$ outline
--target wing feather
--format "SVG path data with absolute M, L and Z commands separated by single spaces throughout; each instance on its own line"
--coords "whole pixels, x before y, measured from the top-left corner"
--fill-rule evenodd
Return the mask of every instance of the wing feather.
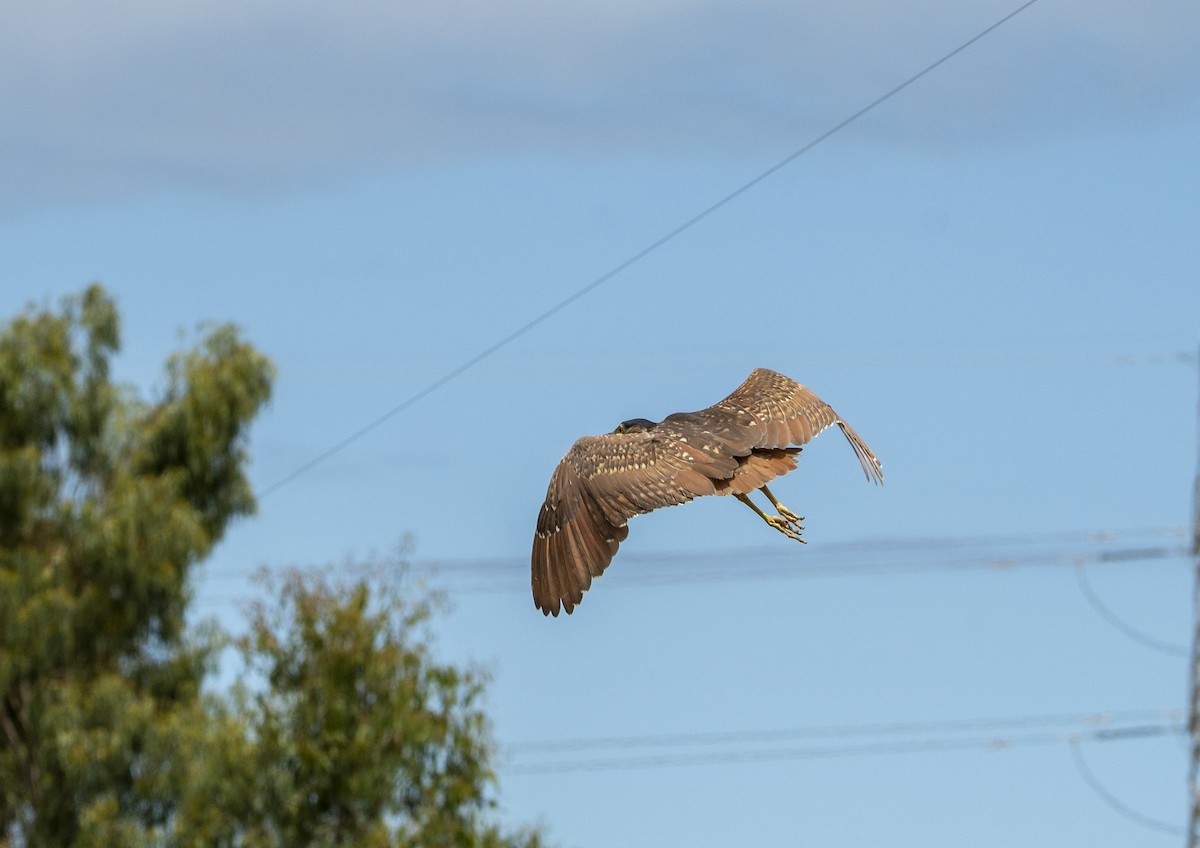
M 757 438 L 751 448 L 783 448 L 789 445 L 804 445 L 830 426 L 837 424 L 851 445 L 868 479 L 881 484 L 883 479 L 881 464 L 866 444 L 832 408 L 809 389 L 786 376 L 770 370 L 760 368 L 754 370 L 745 381 L 726 398 L 709 408 L 693 414 L 706 419 L 744 420 L 747 414 L 755 420 L 756 426 L 747 430 Z
M 583 437 L 572 446 L 563 460 L 573 466 L 586 492 L 597 504 L 608 520 L 615 525 L 624 524 L 629 518 L 667 506 L 677 505 L 714 492 L 712 481 L 704 474 L 707 467 L 725 471 L 725 463 L 700 455 L 688 445 L 655 433 L 617 434 Z M 728 473 L 736 466 L 736 460 L 729 459 Z
M 726 468 L 725 462 L 709 457 L 698 457 L 688 446 L 648 433 L 583 437 L 574 444 L 554 472 L 539 517 L 532 551 L 532 587 L 536 606 L 548 615 L 557 615 L 561 607 L 570 613 L 590 586 L 592 579 L 602 574 L 628 532 L 627 521 L 632 516 L 716 493 L 715 485 L 701 468 Z M 736 460 L 728 459 L 729 474 L 736 468 Z

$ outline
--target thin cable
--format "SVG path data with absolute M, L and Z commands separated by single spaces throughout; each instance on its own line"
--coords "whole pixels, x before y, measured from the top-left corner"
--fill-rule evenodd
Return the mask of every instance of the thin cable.
M 857 576 L 895 576 L 939 572 L 989 571 L 993 573 L 1010 572 L 1017 568 L 1074 565 L 1080 555 L 1037 555 L 997 559 L 984 559 L 968 562 L 956 561 L 939 563 L 929 562 L 903 563 L 862 563 L 820 566 L 798 566 L 793 562 L 778 567 L 722 569 L 701 572 L 692 570 L 685 573 L 645 574 L 625 574 L 618 580 L 606 583 L 606 590 L 668 585 L 672 587 L 710 583 L 734 583 Z M 527 575 L 522 575 L 521 581 L 469 584 L 448 589 L 454 595 L 528 592 Z M 1155 553 L 1147 560 L 1167 560 L 1172 556 Z M 1174 557 L 1184 557 L 1184 550 L 1172 551 Z M 1137 562 L 1142 560 L 1127 558 L 1121 562 Z
M 667 767 L 756 763 L 856 756 L 874 756 L 971 749 L 980 749 L 991 752 L 1029 746 L 1039 746 L 1068 743 L 1074 738 L 1085 738 L 1100 742 L 1110 742 L 1166 736 L 1185 732 L 1177 724 L 1157 724 L 1070 734 L 1056 732 L 1019 734 L 1004 737 L 988 736 L 919 739 L 839 745 L 641 756 L 584 759 L 578 760 L 510 765 L 505 770 L 506 775 L 528 775 L 611 770 L 638 770 Z
M 1034 715 L 914 722 L 896 722 L 835 726 L 667 733 L 518 742 L 505 746 L 504 751 L 511 756 L 601 750 L 723 745 L 733 743 L 776 742 L 783 740 L 892 736 L 989 730 L 1087 726 L 1112 729 L 1114 725 L 1165 719 L 1177 724 L 1183 720 L 1181 710 L 1160 708 L 1103 712 Z
M 1031 532 L 966 536 L 879 538 L 822 543 L 820 552 L 823 557 L 851 553 L 921 554 L 975 548 L 1011 547 L 1017 545 L 1048 545 L 1068 542 L 1101 546 L 1132 537 L 1148 536 L 1181 540 L 1190 532 L 1181 525 L 1068 531 Z M 628 564 L 659 565 L 738 559 L 793 558 L 796 552 L 790 547 L 776 545 L 758 545 L 723 549 L 679 549 L 651 552 L 623 551 L 621 561 Z M 408 569 L 410 573 L 441 576 L 474 572 L 504 574 L 528 563 L 528 555 L 524 553 L 518 556 L 445 558 L 408 562 L 403 556 L 395 561 L 395 567 Z M 205 571 L 206 580 L 246 578 L 245 569 L 238 567 L 230 570 L 213 568 Z M 1105 550 L 1098 555 L 1098 561 L 1106 563 L 1129 558 L 1129 549 Z M 1156 547 L 1135 550 L 1147 554 L 1136 559 L 1150 559 L 1176 553 L 1174 549 Z M 1009 558 L 992 557 L 987 562 L 998 566 Z M 367 562 L 364 567 L 373 569 L 374 563 Z M 346 569 L 347 563 L 338 563 L 339 568 Z
M 465 372 L 689 229 L 903 90 L 992 32 L 1038 1 L 1029 0 L 1023 4 L 839 123 L 810 141 L 781 160 L 584 286 L 558 303 L 455 368 L 292 472 L 259 492 L 257 498 L 264 498 L 345 448 Z
M 1083 558 L 1096 563 L 1123 564 L 1158 560 L 1165 562 L 1186 557 L 1186 549 L 1138 549 L 1135 556 L 1107 558 L 1101 555 L 1061 554 L 1044 554 L 998 558 L 984 558 L 968 561 L 957 560 L 942 562 L 919 561 L 908 563 L 868 562 L 821 565 L 799 565 L 789 557 L 789 562 L 777 567 L 743 568 L 661 573 L 655 574 L 627 574 L 606 584 L 606 591 L 664 585 L 674 587 L 707 583 L 736 583 L 853 576 L 892 577 L 941 572 L 987 571 L 993 573 L 1009 573 L 1021 568 L 1074 566 Z M 509 570 L 505 582 L 480 582 L 446 586 L 444 591 L 451 596 L 528 592 L 527 577 L 524 571 Z M 245 593 L 236 595 L 203 595 L 195 602 L 201 606 L 248 600 Z M 428 580 L 439 575 L 435 570 L 416 575 Z M 235 579 L 237 575 L 216 575 L 217 579 Z M 715 559 L 713 554 L 697 555 L 703 559 Z M 519 566 L 528 567 L 523 559 Z
M 1007 547 L 1016 545 L 1079 542 L 1091 544 L 1106 544 L 1129 536 L 1149 536 L 1181 539 L 1189 532 L 1181 526 L 1156 526 L 1150 527 L 1065 531 L 1033 532 L 963 536 L 881 538 L 823 543 L 820 550 L 823 555 L 860 552 L 907 553 L 923 553 L 978 547 Z M 707 549 L 688 549 L 647 552 L 622 552 L 622 562 L 650 565 L 723 559 L 758 559 L 766 557 L 792 556 L 796 552 L 791 547 L 760 545 L 719 550 Z M 431 560 L 420 563 L 421 570 L 440 573 L 455 571 L 499 571 L 527 561 L 527 554 L 516 557 L 472 558 Z M 1100 555 L 1102 561 L 1107 562 L 1129 557 L 1122 551 L 1110 551 Z M 1152 553 L 1139 559 L 1160 556 L 1160 548 L 1148 548 Z
M 1091 789 L 1111 808 L 1120 815 L 1144 827 L 1176 836 L 1184 835 L 1185 829 L 1149 816 L 1135 810 L 1123 802 L 1106 789 L 1088 768 L 1082 754 L 1078 738 L 1071 738 L 1070 745 L 1073 759 L 1078 772 Z
M 1142 632 L 1123 620 L 1104 603 L 1092 588 L 1086 574 L 1086 562 L 1081 559 L 1075 563 L 1077 583 L 1086 600 L 1106 622 L 1132 640 L 1146 647 L 1172 656 L 1187 657 L 1190 652 L 1187 647 L 1158 639 Z

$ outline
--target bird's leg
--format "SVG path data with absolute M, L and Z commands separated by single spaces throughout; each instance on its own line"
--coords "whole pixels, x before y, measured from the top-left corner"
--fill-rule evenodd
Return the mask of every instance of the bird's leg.
M 790 538 L 802 543 L 806 543 L 799 533 L 798 529 L 792 526 L 788 519 L 778 515 L 767 515 L 745 494 L 736 494 L 737 498 L 749 507 L 769 525 Z
M 779 514 L 798 529 L 803 529 L 803 523 L 804 517 L 793 512 L 781 504 L 766 485 L 762 485 L 760 489 L 774 506 Z

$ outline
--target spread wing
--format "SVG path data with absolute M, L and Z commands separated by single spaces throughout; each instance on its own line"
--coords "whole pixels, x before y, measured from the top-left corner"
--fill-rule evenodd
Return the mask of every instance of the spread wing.
M 557 616 L 561 605 L 569 614 L 589 587 L 608 565 L 628 531 L 627 521 L 632 516 L 715 493 L 713 479 L 731 476 L 738 465 L 732 458 L 699 454 L 686 444 L 651 432 L 582 437 L 573 445 L 554 472 L 538 519 L 532 554 L 532 586 L 535 605 L 545 613 Z
M 698 412 L 672 414 L 648 432 L 583 437 L 576 442 L 556 468 L 538 519 L 532 554 L 532 587 L 536 606 L 546 614 L 557 616 L 561 608 L 571 613 L 595 578 L 602 574 L 628 533 L 627 519 L 661 507 L 680 504 L 704 495 L 748 492 L 795 467 L 796 446 L 803 445 L 834 423 L 838 425 L 855 451 L 868 478 L 882 483 L 881 464 L 861 438 L 824 402 L 801 384 L 768 369 L 755 369 L 743 384 L 721 402 Z
M 655 432 L 697 440 L 711 440 L 718 444 L 709 450 L 727 450 L 735 456 L 744 456 L 755 449 L 778 449 L 793 445 L 804 445 L 829 426 L 837 424 L 855 452 L 868 479 L 881 484 L 883 478 L 881 464 L 858 434 L 827 404 L 806 387 L 777 372 L 762 368 L 754 370 L 744 382 L 726 398 L 706 409 L 693 413 L 678 413 L 667 418 L 655 428 Z

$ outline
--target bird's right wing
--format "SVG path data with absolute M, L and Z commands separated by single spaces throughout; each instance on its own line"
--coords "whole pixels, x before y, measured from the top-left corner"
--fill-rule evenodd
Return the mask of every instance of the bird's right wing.
M 532 586 L 535 603 L 545 614 L 557 615 L 561 605 L 569 614 L 593 581 L 609 564 L 627 533 L 627 521 L 632 516 L 715 493 L 714 483 L 705 473 L 720 477 L 732 475 L 735 460 L 696 455 L 687 445 L 646 433 L 587 436 L 578 440 L 556 468 L 539 514 L 532 552 Z
M 561 606 L 569 614 L 591 584 L 592 578 L 601 575 L 629 531 L 625 523 L 614 524 L 608 520 L 571 463 L 564 457 L 552 476 L 545 501 L 540 510 L 532 550 L 532 592 L 536 607 L 545 614 L 557 616 Z
M 682 504 L 697 497 L 714 493 L 711 477 L 719 478 L 732 474 L 737 462 L 731 457 L 713 456 L 671 436 L 654 431 L 648 432 L 583 437 L 576 441 L 563 460 L 573 466 L 608 520 L 615 524 L 662 507 Z

